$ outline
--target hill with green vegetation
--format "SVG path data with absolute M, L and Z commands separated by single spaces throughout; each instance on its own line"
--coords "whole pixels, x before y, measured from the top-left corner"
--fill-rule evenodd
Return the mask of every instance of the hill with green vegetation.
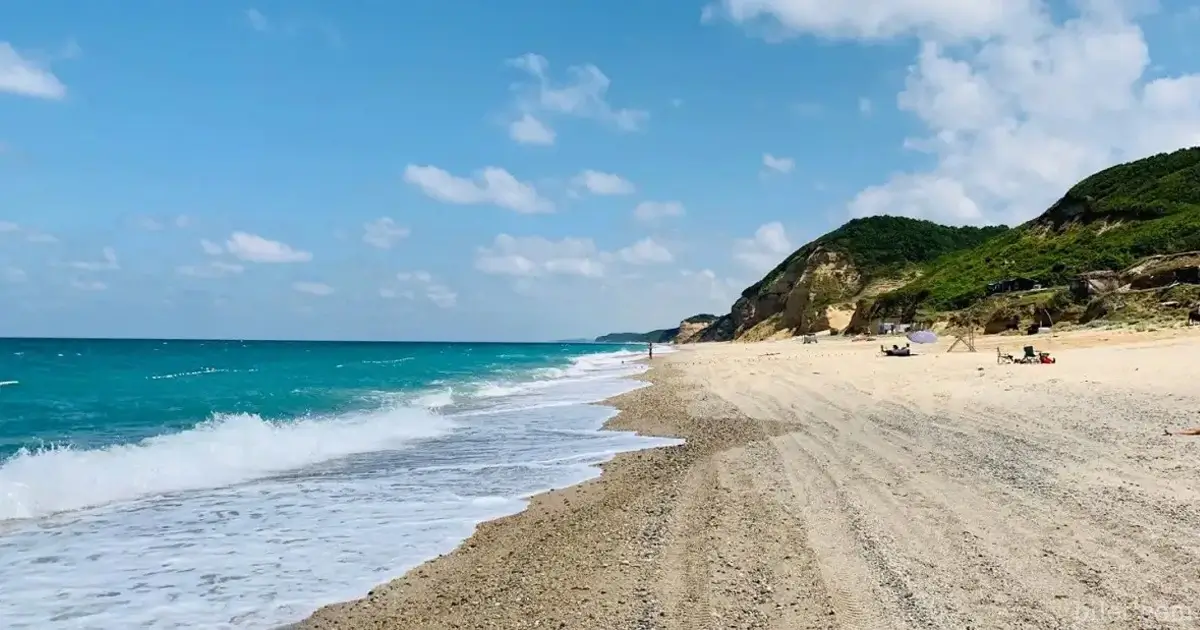
M 1027 279 L 1045 287 L 1064 286 L 1081 273 L 1097 271 L 1121 271 L 1148 256 L 1200 250 L 1200 147 L 1158 155 L 1108 168 L 1078 183 L 1043 214 L 1029 222 L 1002 233 L 976 247 L 949 254 L 931 263 L 920 277 L 899 289 L 880 295 L 873 310 L 878 314 L 913 317 L 919 312 L 942 312 L 968 308 L 986 297 L 988 283 L 1013 278 Z
M 800 248 L 742 293 L 729 312 L 692 337 L 694 341 L 755 340 L 823 331 L 854 332 L 866 330 L 869 321 L 887 319 L 963 322 L 963 310 L 986 306 L 989 330 L 1024 313 L 1072 313 L 1082 321 L 1096 317 L 1119 317 L 1113 309 L 1147 313 L 1152 302 L 1187 308 L 1200 297 L 1200 288 L 1185 290 L 1178 285 L 1200 284 L 1200 255 L 1183 255 L 1200 249 L 1200 146 L 1110 167 L 1079 182 L 1039 217 L 1016 227 L 950 227 L 908 218 L 884 216 L 856 219 Z M 989 284 L 1009 281 L 1016 287 L 1042 287 L 1032 293 L 1020 291 L 989 298 Z M 1088 284 L 1083 276 L 1108 273 L 1104 281 Z M 1109 296 L 1101 298 L 1090 287 L 1103 285 Z M 1161 288 L 1161 292 L 1139 297 L 1132 293 Z
M 671 329 L 663 329 L 642 333 L 629 332 L 615 333 L 611 333 L 597 337 L 593 340 L 598 343 L 666 343 L 672 340 L 678 332 L 677 328 Z
M 607 334 L 596 338 L 595 342 L 610 343 L 674 343 L 681 335 L 689 336 L 702 330 L 718 318 L 714 314 L 698 314 L 682 320 L 679 326 L 673 328 L 656 330 L 644 333 L 635 333 L 631 332 Z
M 747 337 L 754 340 L 785 334 L 799 334 L 846 325 L 846 315 L 856 297 L 893 285 L 903 284 L 903 279 L 919 272 L 921 267 L 940 256 L 975 246 L 1007 230 L 1005 226 L 985 227 L 950 227 L 923 220 L 890 216 L 877 216 L 854 220 L 798 249 L 765 275 L 763 279 L 744 290 L 729 314 L 718 320 L 695 340 L 716 341 Z

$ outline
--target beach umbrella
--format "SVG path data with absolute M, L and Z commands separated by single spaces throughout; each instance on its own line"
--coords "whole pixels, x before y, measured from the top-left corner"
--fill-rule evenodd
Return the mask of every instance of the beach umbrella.
M 907 333 L 907 339 L 913 343 L 922 344 L 931 344 L 936 342 L 938 338 L 934 332 L 927 330 L 919 330 Z

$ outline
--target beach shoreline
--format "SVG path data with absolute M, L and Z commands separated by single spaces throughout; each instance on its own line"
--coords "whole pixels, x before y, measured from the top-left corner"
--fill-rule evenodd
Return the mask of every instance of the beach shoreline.
M 278 630 L 310 630 L 340 628 L 421 628 L 524 627 L 534 618 L 547 627 L 636 627 L 632 625 L 609 625 L 616 615 L 628 619 L 612 606 L 639 600 L 637 583 L 649 581 L 644 572 L 654 568 L 653 556 L 660 543 L 653 532 L 662 530 L 673 496 L 671 489 L 700 455 L 759 438 L 759 428 L 749 421 L 709 431 L 697 430 L 682 394 L 688 389 L 671 362 L 686 351 L 655 356 L 646 372 L 626 378 L 650 384 L 597 403 L 618 410 L 604 425 L 603 430 L 636 432 L 640 436 L 683 439 L 684 444 L 619 453 L 599 466 L 600 476 L 575 485 L 534 494 L 522 512 L 481 523 L 455 550 L 426 562 L 391 581 L 375 587 L 362 599 L 324 606 L 306 619 Z M 645 620 L 660 617 L 664 612 L 643 597 L 635 616 Z M 551 608 L 541 604 L 552 601 L 569 606 Z M 537 601 L 527 596 L 538 592 Z
M 705 344 L 655 358 L 641 378 L 652 384 L 603 402 L 619 410 L 604 428 L 686 440 L 684 445 L 622 453 L 603 466 L 600 478 L 535 496 L 519 514 L 483 523 L 454 551 L 426 563 L 354 601 L 326 606 L 289 628 L 311 630 L 386 628 L 662 628 L 812 628 L 876 630 L 886 628 L 1125 628 L 1148 615 L 1165 629 L 1185 615 L 1189 624 L 1200 620 L 1188 607 L 1200 593 L 1200 564 L 1200 548 L 1186 543 L 1200 535 L 1200 491 L 1186 481 L 1200 477 L 1197 438 L 1164 437 L 1163 429 L 1200 425 L 1189 375 L 1200 363 L 1200 335 L 1188 328 L 1145 333 L 1098 330 L 1043 336 L 979 336 L 976 353 L 946 352 L 950 339 L 917 348 L 914 358 L 880 358 L 875 344 L 828 337 L 811 346 L 792 340 L 746 344 Z M 996 353 L 1017 353 L 1029 343 L 1059 359 L 1055 365 L 1000 365 Z

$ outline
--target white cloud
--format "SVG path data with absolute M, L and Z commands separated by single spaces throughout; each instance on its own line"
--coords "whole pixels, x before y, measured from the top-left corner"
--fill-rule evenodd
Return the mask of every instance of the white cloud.
M 600 253 L 591 239 L 575 238 L 565 238 L 557 242 L 540 237 L 515 237 L 505 234 L 496 236 L 491 247 L 481 247 L 477 252 L 475 264 L 477 269 L 487 274 L 523 277 L 536 277 L 554 275 L 601 277 L 605 274 L 605 265 L 600 259 Z
M 191 224 L 191 218 L 185 215 L 177 215 L 176 217 L 167 219 L 150 216 L 144 216 L 133 218 L 133 226 L 142 230 L 155 232 L 163 230 L 171 226 L 181 229 L 188 228 Z
M 739 24 L 768 26 L 773 36 L 793 36 L 808 33 L 831 38 L 885 39 L 914 32 L 931 37 L 954 39 L 989 36 L 1002 32 L 1010 32 L 1035 26 L 1041 4 L 1040 0 L 975 0 L 969 3 L 958 0 L 845 0 L 833 3 L 822 0 L 719 0 L 706 7 L 703 16 L 709 18 L 722 17 Z
M 795 164 L 793 158 L 783 157 L 777 157 L 765 152 L 762 158 L 762 165 L 769 170 L 784 174 L 789 173 L 793 170 Z
M 1019 223 L 1041 213 L 1079 179 L 1110 165 L 1200 143 L 1200 73 L 1154 78 L 1145 34 L 1126 10 L 1144 8 L 1147 3 L 1118 0 L 1082 0 L 1074 5 L 1080 13 L 1066 20 L 1039 0 L 962 2 L 945 0 L 903 0 L 888 3 L 854 0 L 833 5 L 807 0 L 723 0 L 724 15 L 740 22 L 767 16 L 787 32 L 877 39 L 913 35 L 921 41 L 896 105 L 914 116 L 925 130 L 919 137 L 906 139 L 905 147 L 933 156 L 931 168 L 896 174 L 883 183 L 863 190 L 847 208 L 852 215 L 901 214 L 957 223 Z
M 51 234 L 34 231 L 26 231 L 26 239 L 28 242 L 40 244 L 51 244 L 60 242 L 58 238 Z
M 326 284 L 317 282 L 310 282 L 298 281 L 292 283 L 292 287 L 295 291 L 317 296 L 328 296 L 335 292 L 334 288 Z
M 554 132 L 544 121 L 545 115 L 558 115 L 597 120 L 623 131 L 637 131 L 643 129 L 650 114 L 643 110 L 613 107 L 607 100 L 607 93 L 612 81 L 594 65 L 571 66 L 567 70 L 568 80 L 558 85 L 549 79 L 549 62 L 540 55 L 529 53 L 507 61 L 509 65 L 527 73 L 531 79 L 529 83 L 517 86 L 518 93 L 517 108 L 521 115 L 509 127 L 510 136 L 519 142 L 530 142 L 530 139 L 541 140 L 540 145 L 553 143 Z
M 620 250 L 616 253 L 620 259 L 630 264 L 638 265 L 661 264 L 674 262 L 674 258 L 669 250 L 651 238 L 646 238 Z
M 453 308 L 457 303 L 457 294 L 446 287 L 441 285 L 434 284 L 426 288 L 426 297 L 437 306 L 441 308 Z
M 592 194 L 601 196 L 626 195 L 636 192 L 636 187 L 629 181 L 616 174 L 608 173 L 592 170 L 584 170 L 572 180 L 574 186 L 585 189 Z
M 601 251 L 591 239 L 566 237 L 560 240 L 552 240 L 537 236 L 521 237 L 501 234 L 496 236 L 491 246 L 478 248 L 475 262 L 476 269 L 490 275 L 503 275 L 527 279 L 556 276 L 579 277 L 596 279 L 607 277 L 612 269 L 622 264 L 638 266 L 663 264 L 673 262 L 675 258 L 668 249 L 651 238 L 647 238 L 615 251 Z
M 521 213 L 544 213 L 555 211 L 554 203 L 541 196 L 533 185 L 521 182 L 503 168 L 487 167 L 470 179 L 455 176 L 437 167 L 410 164 L 406 168 L 404 176 L 405 181 L 419 188 L 425 195 L 445 203 L 464 205 L 491 204 Z
M 311 261 L 313 257 L 310 252 L 295 249 L 284 243 L 264 238 L 260 236 L 243 232 L 234 232 L 226 242 L 225 247 L 226 251 L 241 260 L 258 263 L 294 263 Z
M 7 283 L 19 283 L 27 281 L 28 275 L 24 270 L 13 266 L 9 266 L 0 270 L 0 275 Z
M 59 100 L 66 96 L 67 88 L 53 73 L 33 61 L 21 56 L 8 42 L 0 42 L 0 93 L 7 93 L 36 98 Z
M 712 269 L 704 269 L 699 271 L 681 270 L 680 272 L 685 284 L 702 295 L 706 296 L 707 300 L 719 306 L 726 306 L 734 301 L 743 283 L 729 278 L 721 279 Z
M 414 271 L 410 272 L 398 272 L 396 275 L 397 280 L 404 282 L 413 282 L 428 283 L 432 282 L 432 275 L 425 271 Z
M 224 248 L 220 245 L 206 239 L 201 239 L 200 243 L 203 250 L 206 254 L 213 256 L 224 254 Z
M 411 232 L 408 228 L 397 225 L 393 219 L 385 217 L 363 224 L 364 233 L 362 237 L 363 242 L 380 249 L 390 249 L 394 243 L 409 236 Z
M 521 144 L 550 145 L 554 144 L 557 134 L 543 122 L 529 113 L 524 113 L 521 117 L 511 122 L 508 127 L 510 138 Z
M 23 234 L 27 242 L 41 244 L 50 244 L 59 242 L 57 238 L 50 234 L 31 229 L 25 228 L 16 223 L 7 221 L 0 221 L 0 234 Z
M 120 268 L 115 249 L 111 247 L 104 247 L 102 251 L 102 259 L 98 261 L 77 261 L 67 264 L 73 268 L 85 271 L 106 271 L 117 270 Z
M 785 230 L 780 222 L 772 222 L 760 226 L 752 238 L 736 239 L 733 248 L 733 259 L 751 271 L 761 273 L 772 269 L 793 251 L 793 247 L 787 235 Z
M 244 272 L 244 266 L 238 264 L 219 261 L 213 261 L 202 265 L 190 265 L 177 267 L 177 273 L 188 276 L 202 278 L 215 278 L 238 274 Z
M 93 280 L 86 280 L 74 279 L 69 283 L 74 289 L 85 291 L 105 291 L 109 286 L 104 282 Z
M 269 31 L 271 26 L 267 17 L 257 9 L 251 8 L 245 11 L 244 14 L 247 21 L 254 30 L 261 32 Z
M 139 217 L 134 220 L 135 227 L 147 231 L 161 231 L 165 227 L 162 222 L 152 217 Z
M 662 218 L 683 216 L 685 213 L 685 209 L 682 203 L 675 201 L 655 202 L 657 201 L 645 201 L 638 204 L 634 211 L 634 215 L 638 220 L 647 222 L 656 220 Z
M 429 301 L 441 308 L 453 308 L 457 303 L 457 293 L 444 285 L 434 280 L 433 275 L 426 271 L 412 271 L 410 272 L 398 272 L 395 277 L 399 282 L 411 288 L 402 289 L 384 288 L 380 290 L 380 296 L 387 299 L 398 297 L 404 297 L 408 299 L 415 299 L 417 291 L 421 292 Z

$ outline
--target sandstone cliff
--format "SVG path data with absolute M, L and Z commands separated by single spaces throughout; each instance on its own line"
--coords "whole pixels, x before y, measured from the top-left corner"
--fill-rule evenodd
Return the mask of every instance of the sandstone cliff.
M 835 330 L 839 332 L 865 318 L 859 311 L 868 306 L 863 300 L 913 277 L 916 265 L 946 253 L 973 246 L 1006 229 L 1002 226 L 989 228 L 956 228 L 908 218 L 883 216 L 854 220 L 800 248 L 758 282 L 745 290 L 727 315 L 719 319 L 698 337 L 698 341 L 758 340 Z

